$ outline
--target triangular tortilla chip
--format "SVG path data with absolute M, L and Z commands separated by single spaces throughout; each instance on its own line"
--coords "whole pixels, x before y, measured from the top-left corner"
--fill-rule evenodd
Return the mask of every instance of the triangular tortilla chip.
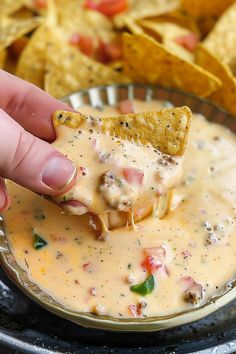
M 124 73 L 135 82 L 141 83 L 160 84 L 166 86 L 179 88 L 202 97 L 206 97 L 219 88 L 221 84 L 220 80 L 197 65 L 190 63 L 182 59 L 147 35 L 134 35 L 124 34 Z
M 30 18 L 35 17 L 35 13 L 34 13 L 29 9 L 25 7 L 20 8 L 17 12 L 15 12 L 12 16 L 11 14 L 11 18 L 19 20 L 23 21 L 22 20 L 32 19 Z
M 41 88 L 44 88 L 44 82 L 45 68 L 47 53 L 47 46 L 54 40 L 58 40 L 58 38 L 55 38 L 55 31 L 50 28 L 46 26 L 42 26 L 36 30 L 30 39 L 28 43 L 24 49 L 19 59 L 16 70 L 16 75 L 21 78 L 34 84 Z
M 1 49 L 3 50 L 0 50 L 0 69 L 4 67 L 5 60 L 7 55 L 7 51 L 5 49 Z
M 78 50 L 61 41 L 57 44 L 53 44 L 48 47 L 48 57 L 46 69 L 47 73 L 45 77 L 45 90 L 52 95 L 58 98 L 60 98 L 82 89 L 86 89 L 90 87 L 101 85 L 119 83 L 127 83 L 131 81 L 122 74 L 117 72 L 111 68 L 93 60 L 84 55 Z
M 200 34 L 197 21 L 196 19 L 190 16 L 189 16 L 180 9 L 182 8 L 179 9 L 165 15 L 150 18 L 150 20 L 156 21 L 160 23 L 167 22 L 175 23 L 176 24 L 180 26 L 190 30 L 192 32 L 198 34 L 196 35 L 200 35 Z
M 145 0 L 145 2 L 142 0 L 129 0 L 128 10 L 123 13 L 119 14 L 114 17 L 114 23 L 116 27 L 121 28 L 125 26 L 125 19 L 128 18 L 135 20 L 162 15 L 178 9 L 180 2 L 179 0 Z
M 208 16 L 219 16 L 236 0 L 182 0 L 181 7 L 184 12 L 195 17 Z
M 222 86 L 209 97 L 212 101 L 218 104 L 223 107 L 230 112 L 236 115 L 236 80 L 230 70 L 223 62 L 218 60 L 209 50 L 203 46 L 205 45 L 199 45 L 197 49 L 196 56 L 196 60 L 197 64 L 201 66 L 205 69 L 208 70 L 222 81 Z
M 21 37 L 30 32 L 37 27 L 38 27 L 42 20 L 40 18 L 34 17 L 36 18 L 32 18 L 24 20 L 10 19 L 4 22 L 0 28 L 0 48 L 5 48 L 9 46 L 17 39 Z
M 25 2 L 25 0 L 1 0 L 0 3 L 0 17 L 3 16 L 7 16 L 12 14 L 22 8 Z
M 231 5 L 219 19 L 212 30 L 208 35 L 203 42 L 205 47 L 212 53 L 218 57 L 222 61 L 230 66 L 232 65 L 235 66 L 236 56 L 236 49 L 235 45 L 236 41 L 236 32 L 235 28 L 236 20 L 236 2 L 232 5 Z
M 165 47 L 173 52 L 181 58 L 193 62 L 193 53 L 183 47 L 176 42 L 176 38 L 192 34 L 192 32 L 185 28 L 180 26 L 177 24 L 169 22 L 156 22 L 148 20 L 144 20 L 139 22 L 141 27 L 148 31 L 147 33 L 152 36 L 154 33 L 154 38 L 156 37 L 155 35 L 157 34 L 161 40 L 161 42 Z
M 136 23 L 136 21 L 131 18 L 127 17 L 124 21 L 125 21 L 125 27 L 133 34 L 140 34 L 144 33 L 143 29 Z
M 68 42 L 74 33 L 87 36 L 92 38 L 94 46 L 97 47 L 99 44 L 99 40 L 105 42 L 109 42 L 114 40 L 116 33 L 114 32 L 112 22 L 108 18 L 108 17 L 97 11 L 85 9 L 83 2 L 79 3 L 78 0 L 64 1 L 59 2 L 58 8 L 59 20 L 59 24 L 63 30 L 63 34 Z M 76 18 L 76 21 L 72 21 L 71 18 Z
M 154 147 L 165 153 L 172 155 L 183 155 L 186 146 L 189 129 L 190 128 L 191 112 L 188 107 L 184 107 L 180 108 L 165 109 L 158 112 L 151 112 L 132 114 L 123 115 L 111 117 L 105 117 L 98 119 L 94 118 L 94 121 L 104 133 L 124 139 L 139 141 L 143 144 L 150 143 Z M 55 111 L 53 118 L 54 126 L 65 125 L 73 128 L 77 128 L 83 124 L 86 120 L 91 118 L 79 113 L 60 111 Z

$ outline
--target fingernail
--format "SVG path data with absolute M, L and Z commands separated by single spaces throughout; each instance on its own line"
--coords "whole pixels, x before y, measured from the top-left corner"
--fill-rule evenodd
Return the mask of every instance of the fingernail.
M 54 189 L 59 190 L 63 189 L 65 186 L 70 184 L 76 173 L 76 166 L 70 161 L 65 157 L 61 156 L 56 156 L 52 158 L 51 158 L 45 167 L 42 176 L 42 181 L 48 186 Z

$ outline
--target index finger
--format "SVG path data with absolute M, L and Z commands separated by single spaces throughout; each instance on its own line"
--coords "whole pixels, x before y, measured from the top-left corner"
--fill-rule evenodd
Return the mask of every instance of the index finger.
M 55 133 L 51 119 L 54 111 L 59 109 L 66 110 L 73 110 L 72 108 L 49 95 L 34 85 L 16 77 L 0 69 L 0 108 L 4 110 L 7 114 L 13 118 L 25 129 L 34 135 L 46 140 L 51 141 L 55 139 Z

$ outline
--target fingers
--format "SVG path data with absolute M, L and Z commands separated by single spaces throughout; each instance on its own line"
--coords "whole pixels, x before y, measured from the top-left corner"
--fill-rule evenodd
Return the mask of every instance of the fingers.
M 72 110 L 72 108 L 50 96 L 40 89 L 33 85 L 10 74 L 0 70 L 0 108 L 6 112 L 28 131 L 41 138 L 52 142 L 55 138 L 55 132 L 52 123 L 51 118 L 54 111 L 59 109 L 66 110 Z
M 5 182 L 4 179 L 0 178 L 0 211 L 6 210 L 10 205 L 10 197 L 9 197 L 5 186 Z
M 53 148 L 50 144 L 39 139 L 27 132 L 16 122 L 3 111 L 0 109 L 0 159 L 0 176 L 8 178 L 38 193 L 53 195 L 59 194 L 70 188 L 76 180 L 76 168 L 68 159 Z

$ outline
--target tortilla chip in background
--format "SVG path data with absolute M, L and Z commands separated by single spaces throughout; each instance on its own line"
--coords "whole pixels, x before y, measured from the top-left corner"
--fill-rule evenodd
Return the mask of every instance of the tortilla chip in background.
M 36 85 L 41 88 L 44 88 L 44 83 L 45 67 L 47 55 L 47 45 L 54 40 L 58 40 L 58 38 L 55 38 L 55 32 L 50 28 L 46 26 L 40 26 L 34 33 L 31 37 L 28 43 L 24 49 L 19 59 L 16 70 L 16 75 L 23 79 L 32 83 Z
M 117 28 L 125 27 L 125 19 L 130 18 L 134 20 L 144 19 L 144 18 L 162 15 L 173 11 L 179 8 L 180 4 L 180 0 L 144 0 L 146 1 L 140 0 L 129 0 L 129 5 L 128 10 L 123 13 L 114 16 L 114 23 Z
M 81 53 L 78 49 L 66 44 L 66 42 L 61 41 L 48 46 L 48 52 L 45 81 L 45 90 L 52 95 L 58 98 L 61 98 L 76 91 L 89 88 L 94 86 L 117 83 L 127 83 L 131 81 L 122 74 L 117 72 L 110 67 L 99 63 Z
M 202 97 L 207 97 L 221 86 L 221 81 L 207 71 L 196 65 L 182 59 L 147 35 L 137 35 L 123 34 L 124 52 L 124 74 L 128 76 L 133 81 L 139 83 L 160 84 L 166 86 L 179 88 L 186 91 L 191 92 Z
M 133 34 L 140 34 L 144 33 L 143 29 L 141 27 L 136 21 L 131 18 L 127 18 L 129 17 L 125 18 L 124 23 L 125 21 L 125 27 Z
M 0 3 L 0 17 L 3 16 L 8 16 L 14 13 L 23 7 L 25 0 L 1 0 Z
M 75 33 L 93 38 L 93 43 L 96 48 L 99 44 L 99 40 L 106 42 L 110 42 L 115 39 L 115 35 L 112 24 L 108 17 L 97 11 L 84 9 L 83 5 L 77 0 L 71 0 L 67 1 L 63 0 L 64 1 L 59 2 L 58 9 L 59 24 L 62 28 L 65 39 L 69 42 L 71 37 Z
M 10 19 L 10 18 L 6 21 L 4 21 L 2 25 L 0 23 L 0 48 L 5 48 L 11 45 L 14 41 L 35 29 L 35 28 L 39 26 L 42 21 L 42 19 L 38 17 L 39 18 L 35 17 L 36 18 L 32 18 L 24 20 Z
M 185 13 L 180 9 L 177 10 L 162 16 L 154 17 L 149 18 L 149 20 L 158 22 L 160 23 L 165 22 L 169 22 L 174 23 L 189 30 L 194 33 L 196 33 L 200 38 L 200 32 L 198 26 L 197 19 L 193 18 L 193 17 L 188 15 Z
M 208 35 L 203 42 L 205 47 L 212 53 L 225 63 L 229 65 L 232 60 L 236 57 L 236 45 L 235 47 L 236 39 L 236 32 L 235 28 L 236 24 L 236 1 L 233 5 L 228 8 L 225 12 L 219 19 L 212 30 Z
M 7 54 L 3 68 L 3 70 L 4 70 L 10 73 L 11 74 L 15 75 L 16 68 L 17 64 L 17 59 L 12 56 L 9 51 L 10 50 L 7 50 Z
M 11 15 L 11 19 L 12 18 L 20 20 L 24 20 L 29 19 L 35 16 L 35 15 L 31 10 L 26 7 L 23 7 L 18 10 L 18 11 Z
M 182 10 L 195 17 L 208 16 L 219 16 L 236 0 L 182 0 L 181 6 Z
M 188 107 L 182 107 L 178 108 L 165 109 L 155 112 L 146 112 L 142 113 L 121 115 L 112 117 L 94 118 L 95 125 L 97 123 L 99 127 L 103 132 L 113 136 L 131 141 L 137 141 L 146 144 L 150 143 L 154 147 L 165 153 L 172 155 L 183 155 L 186 147 L 192 114 Z M 78 128 L 86 121 L 87 117 L 80 113 L 61 111 L 56 111 L 53 116 L 53 122 L 55 127 L 62 125 L 66 125 L 72 128 Z
M 197 19 L 197 23 L 201 34 L 201 38 L 205 38 L 208 34 L 214 27 L 216 23 L 217 19 L 217 17 L 213 16 L 207 16 L 205 17 L 201 17 Z
M 23 36 L 12 43 L 12 44 L 8 49 L 9 52 L 13 58 L 18 59 L 19 59 L 20 56 L 22 52 L 28 43 L 29 39 L 27 36 Z
M 216 58 L 205 46 L 201 44 L 197 46 L 196 57 L 196 63 L 201 66 L 205 69 L 208 70 L 222 81 L 222 86 L 212 94 L 209 98 L 214 102 L 223 107 L 230 112 L 236 115 L 236 80 L 233 75 L 229 68 L 221 61 Z
M 144 20 L 139 22 L 141 27 L 148 30 L 148 34 L 152 36 L 153 33 L 157 40 L 156 35 L 161 38 L 161 43 L 167 48 L 172 51 L 177 55 L 186 60 L 193 62 L 194 58 L 193 53 L 183 47 L 176 42 L 176 38 L 188 35 L 192 33 L 187 29 L 180 26 L 174 23 L 168 22 L 156 22 L 148 20 Z
M 3 50 L 0 50 L 0 68 L 1 70 L 4 66 L 5 60 L 7 56 L 7 51 L 5 49 L 1 49 Z

